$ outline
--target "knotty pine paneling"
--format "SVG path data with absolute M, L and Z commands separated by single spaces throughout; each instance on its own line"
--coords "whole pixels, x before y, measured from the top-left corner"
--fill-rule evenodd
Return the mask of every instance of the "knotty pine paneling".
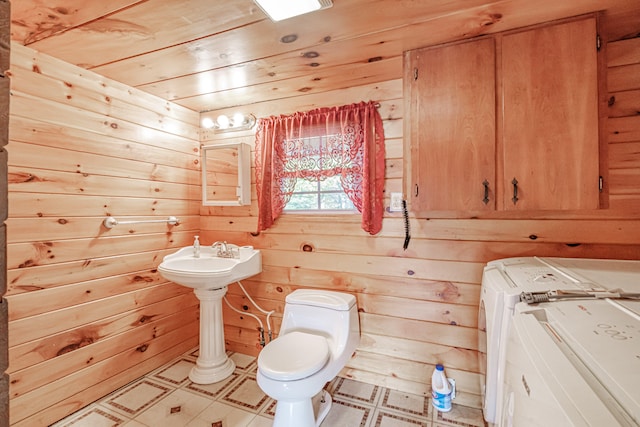
M 8 152 L 8 185 L 7 256 L 10 423 L 16 426 L 48 425 L 146 373 L 198 344 L 198 301 L 189 289 L 163 280 L 156 270 L 163 256 L 191 243 L 199 228 L 200 183 L 199 158 L 199 114 L 14 43 L 11 67 L 11 103 Z M 119 225 L 109 231 L 101 223 L 108 214 L 122 220 L 148 220 L 178 216 L 180 223 L 174 226 L 163 223 Z
M 6 268 L 6 226 L 5 221 L 8 215 L 7 160 L 8 156 L 5 148 L 8 143 L 10 80 L 5 72 L 9 68 L 10 60 L 10 20 L 11 5 L 7 0 L 1 0 L 0 5 L 0 272 L 0 320 L 0 425 L 9 425 L 9 377 L 6 371 L 8 367 L 8 304 L 4 297 L 7 287 Z
M 345 291 L 356 295 L 360 312 L 362 339 L 356 354 L 341 374 L 352 378 L 414 393 L 429 393 L 431 371 L 436 363 L 444 363 L 450 376 L 456 378 L 459 392 L 457 402 L 480 407 L 479 367 L 477 363 L 477 313 L 482 266 L 490 260 L 518 256 L 548 256 L 638 259 L 640 252 L 640 181 L 636 167 L 640 159 L 640 125 L 636 113 L 640 107 L 638 75 L 640 44 L 637 39 L 609 40 L 610 62 L 608 68 L 609 98 L 609 167 L 611 199 L 609 209 L 584 212 L 533 212 L 493 219 L 411 219 L 412 238 L 408 250 L 402 250 L 404 226 L 400 213 L 386 213 L 381 234 L 369 236 L 359 228 L 359 218 L 347 215 L 332 216 L 283 214 L 271 229 L 255 236 L 257 203 L 254 188 L 252 205 L 240 207 L 201 207 L 201 241 L 208 243 L 219 240 L 258 247 L 263 251 L 263 273 L 242 282 L 247 290 L 264 309 L 277 311 L 272 318 L 274 330 L 279 327 L 285 295 L 300 287 Z M 277 103 L 259 102 L 237 108 L 261 117 L 373 99 L 380 103 L 387 141 L 387 162 L 386 191 L 401 191 L 403 154 L 402 149 L 402 89 L 400 80 L 395 80 L 355 87 L 342 91 L 303 94 Z M 257 324 L 253 318 L 240 315 L 225 307 L 225 337 L 229 350 L 259 352 Z M 217 135 L 207 131 L 204 135 L 204 143 L 223 142 L 231 138 L 254 144 L 252 132 Z M 248 306 L 247 311 L 260 316 L 236 285 L 229 287 L 229 301 L 236 307 Z M 230 113 L 226 110 L 207 114 Z

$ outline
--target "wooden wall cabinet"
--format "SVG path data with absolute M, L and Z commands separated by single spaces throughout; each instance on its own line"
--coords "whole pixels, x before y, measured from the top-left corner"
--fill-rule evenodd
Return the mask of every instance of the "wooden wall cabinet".
M 407 103 L 405 127 L 409 147 L 405 187 L 414 212 L 440 211 L 457 212 L 463 211 L 482 212 L 517 210 L 572 210 L 595 209 L 599 208 L 599 184 L 598 65 L 595 16 L 485 37 L 471 41 L 405 52 L 405 99 Z

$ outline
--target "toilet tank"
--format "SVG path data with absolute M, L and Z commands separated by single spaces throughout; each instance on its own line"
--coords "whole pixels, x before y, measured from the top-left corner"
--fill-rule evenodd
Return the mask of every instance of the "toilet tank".
M 347 311 L 356 304 L 356 298 L 350 294 L 340 292 L 309 289 L 298 289 L 286 296 L 286 303 L 290 304 L 314 306 L 339 311 Z
M 359 341 L 360 328 L 355 297 L 350 294 L 332 291 L 308 289 L 299 289 L 287 295 L 280 335 L 293 331 L 300 331 L 317 334 L 326 337 L 330 342 L 331 351 L 335 354 L 344 351 L 345 347 L 351 347 Z M 349 352 L 355 349 L 348 348 Z

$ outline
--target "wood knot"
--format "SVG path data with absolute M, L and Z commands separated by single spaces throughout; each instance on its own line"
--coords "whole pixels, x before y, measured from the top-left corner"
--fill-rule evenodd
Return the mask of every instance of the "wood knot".
M 313 245 L 308 243 L 306 243 L 302 245 L 301 249 L 305 252 L 314 252 L 315 250 L 315 249 Z
M 295 34 L 290 34 L 282 37 L 281 37 L 280 41 L 283 43 L 291 43 L 297 40 L 298 38 L 299 37 Z
M 539 237 L 537 235 L 533 234 L 532 233 L 529 237 L 530 240 L 535 240 Z
M 70 344 L 60 349 L 56 354 L 58 356 L 71 352 L 87 345 L 91 344 L 96 340 L 92 337 L 81 337 L 78 341 Z
M 24 268 L 39 265 L 33 260 L 29 259 L 19 265 L 18 268 Z
M 498 22 L 502 19 L 502 14 L 498 13 L 492 13 L 494 14 L 489 14 L 488 18 L 489 18 L 485 23 L 484 21 L 483 26 L 489 26 L 494 24 Z
M 138 323 L 142 324 L 152 319 L 152 317 L 151 316 L 143 315 L 143 317 L 142 315 L 138 321 Z
M 149 348 L 148 344 L 144 344 L 136 348 L 136 351 L 143 353 Z

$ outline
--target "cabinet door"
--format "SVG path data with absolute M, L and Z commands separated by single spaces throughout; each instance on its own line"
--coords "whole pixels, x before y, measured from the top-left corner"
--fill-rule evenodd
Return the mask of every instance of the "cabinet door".
M 594 19 L 586 19 L 504 35 L 502 41 L 502 74 L 504 125 L 503 140 L 504 182 L 505 194 L 503 208 L 536 210 L 593 209 L 598 208 L 599 188 L 599 165 L 596 27 Z M 514 178 L 517 182 L 517 202 L 513 204 Z
M 495 41 L 490 38 L 476 41 L 410 52 L 407 76 L 412 81 L 408 87 L 411 113 L 410 122 L 407 126 L 411 143 L 411 202 L 413 211 L 438 210 L 495 210 Z M 489 198 L 485 199 L 484 182 L 487 187 Z

